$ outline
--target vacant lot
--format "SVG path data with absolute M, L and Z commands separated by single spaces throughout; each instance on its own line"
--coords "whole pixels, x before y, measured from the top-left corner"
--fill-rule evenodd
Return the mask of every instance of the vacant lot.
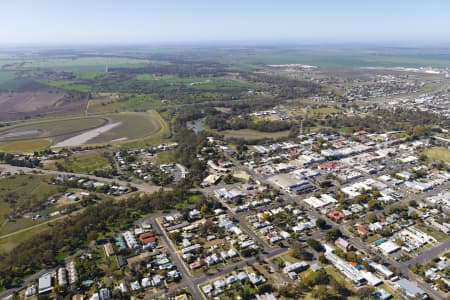
M 431 147 L 433 148 L 425 149 L 423 152 L 427 157 L 433 160 L 448 162 L 450 162 L 450 150 L 446 148 L 442 147 Z
M 110 168 L 109 160 L 105 157 L 104 153 L 100 151 L 90 151 L 82 153 L 78 153 L 66 159 L 61 159 L 56 162 L 66 171 L 77 173 L 90 173 L 94 171 L 94 170 Z M 54 164 L 53 166 L 48 166 L 51 168 L 57 168 Z

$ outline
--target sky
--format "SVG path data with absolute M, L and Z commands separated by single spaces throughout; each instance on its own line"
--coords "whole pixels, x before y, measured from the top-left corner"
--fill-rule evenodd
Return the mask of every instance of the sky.
M 380 42 L 384 41 L 450 43 L 450 1 L 445 0 L 276 0 L 88 0 L 0 0 L 0 44 L 136 44 L 201 42 L 255 42 L 274 41 L 299 42 Z

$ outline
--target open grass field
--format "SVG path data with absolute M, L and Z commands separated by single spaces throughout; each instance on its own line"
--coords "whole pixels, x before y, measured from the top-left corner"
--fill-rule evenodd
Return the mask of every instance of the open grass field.
M 152 85 L 157 86 L 170 88 L 172 86 L 178 86 L 183 85 L 193 89 L 206 90 L 222 89 L 223 90 L 229 88 L 231 89 L 236 88 L 253 88 L 257 86 L 254 84 L 232 79 L 223 78 L 217 77 L 181 77 L 170 75 L 159 76 L 152 74 L 141 74 L 136 76 L 136 80 L 145 81 Z
M 217 131 L 213 131 L 218 134 L 224 135 L 225 138 L 236 138 L 243 139 L 251 141 L 251 140 L 255 140 L 267 138 L 272 138 L 274 139 L 282 137 L 287 137 L 289 133 L 289 131 L 270 132 L 263 132 L 250 129 L 243 129 L 239 130 L 233 130 Z
M 52 144 L 51 140 L 47 139 L 33 139 L 35 140 L 17 141 L 11 142 L 1 145 L 0 146 L 0 151 L 6 152 L 9 153 L 32 153 L 36 151 L 41 151 L 47 148 Z
M 422 153 L 428 157 L 430 159 L 439 161 L 450 162 L 450 150 L 446 148 L 442 147 L 430 147 L 432 148 L 425 149 Z
M 58 160 L 58 163 L 67 171 L 77 173 L 90 173 L 95 170 L 109 168 L 111 167 L 109 161 L 102 151 L 89 151 L 81 153 L 77 153 L 66 159 Z M 53 168 L 52 165 L 48 167 Z
M 48 225 L 42 225 L 23 232 L 19 234 L 12 235 L 4 238 L 0 238 L 0 254 L 9 252 L 22 242 L 38 234 L 43 232 L 48 229 Z
M 157 164 L 167 164 L 175 161 L 175 150 L 169 150 L 167 151 L 158 152 L 157 154 Z
M 88 111 L 90 113 L 100 114 L 105 113 L 112 113 L 122 111 L 143 111 L 151 109 L 155 109 L 163 106 L 164 104 L 161 100 L 155 99 L 152 95 L 146 94 L 135 94 L 127 96 L 123 99 L 119 100 L 114 97 L 106 97 L 89 100 Z
M 91 85 L 77 83 L 73 81 L 63 80 L 59 81 L 47 80 L 39 80 L 40 83 L 47 85 L 51 87 L 61 88 L 62 89 L 71 91 L 88 92 L 92 91 L 93 89 Z
M 330 107 L 322 107 L 324 108 L 319 108 L 311 109 L 310 112 L 314 114 L 330 115 L 331 114 L 340 113 L 341 111 L 341 110 L 336 108 Z
M 9 177 L 0 179 L 0 235 L 6 234 L 38 223 L 38 222 L 30 220 L 20 219 L 14 222 L 9 222 L 6 218 L 14 207 L 23 207 L 21 206 L 32 207 L 48 200 L 48 198 L 65 191 L 64 187 L 56 185 L 52 185 L 48 183 L 48 179 L 52 176 L 42 175 L 15 175 Z

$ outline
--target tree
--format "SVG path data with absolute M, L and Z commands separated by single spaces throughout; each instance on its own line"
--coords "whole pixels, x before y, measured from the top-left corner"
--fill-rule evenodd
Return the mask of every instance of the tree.
M 204 217 L 208 209 L 208 206 L 205 204 L 203 204 L 200 210 L 202 217 Z
M 316 221 L 316 226 L 321 229 L 325 229 L 327 228 L 327 224 L 326 221 L 321 218 L 318 218 Z
M 328 260 L 327 259 L 324 255 L 320 255 L 318 258 L 319 262 L 323 264 L 328 264 Z
M 367 216 L 367 218 L 368 222 L 373 223 L 377 221 L 378 219 L 377 215 L 373 213 L 369 213 Z
M 357 296 L 358 295 L 360 299 L 365 300 L 373 299 L 373 295 L 375 291 L 375 290 L 373 287 L 369 286 L 365 287 L 360 288 L 357 292 Z
M 378 202 L 374 199 L 370 199 L 368 202 L 368 206 L 369 210 L 374 210 L 378 208 Z
M 318 241 L 314 239 L 308 239 L 307 242 L 308 246 L 315 250 L 319 252 L 323 252 L 324 250 L 324 248 L 322 244 Z
M 326 235 L 326 237 L 325 235 L 327 241 L 334 241 L 338 239 L 338 238 L 342 236 L 342 234 L 338 228 L 334 227 L 330 228 L 332 229 L 327 230 Z

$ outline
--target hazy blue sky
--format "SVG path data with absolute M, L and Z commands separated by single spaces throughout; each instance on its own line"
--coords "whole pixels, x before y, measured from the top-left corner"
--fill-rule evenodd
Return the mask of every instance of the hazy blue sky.
M 301 0 L 208 0 L 30 0 L 0 0 L 0 43 L 144 43 L 167 42 L 224 41 L 259 41 L 282 40 L 300 42 L 323 41 L 352 41 L 356 42 L 387 41 L 439 42 L 448 43 L 450 39 L 450 1 L 442 0 L 314 0 L 305 1 Z

